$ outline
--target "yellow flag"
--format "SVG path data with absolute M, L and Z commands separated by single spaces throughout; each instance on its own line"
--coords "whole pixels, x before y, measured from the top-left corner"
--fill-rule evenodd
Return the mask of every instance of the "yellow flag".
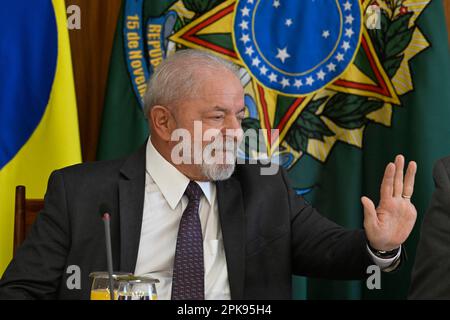
M 26 185 L 27 198 L 43 198 L 50 173 L 56 169 L 81 162 L 81 155 L 76 104 L 69 39 L 64 0 L 38 1 L 38 3 L 17 1 L 7 3 L 0 14 L 0 30 L 10 30 L 13 34 L 0 36 L 0 50 L 5 67 L 0 76 L 0 144 L 0 276 L 12 258 L 14 216 L 14 198 L 16 185 Z

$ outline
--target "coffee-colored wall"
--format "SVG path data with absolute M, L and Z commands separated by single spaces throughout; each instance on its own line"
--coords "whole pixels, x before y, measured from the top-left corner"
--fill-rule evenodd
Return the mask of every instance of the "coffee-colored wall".
M 70 30 L 70 36 L 77 102 L 78 109 L 79 123 L 83 160 L 88 161 L 95 160 L 102 114 L 106 84 L 108 73 L 110 56 L 113 43 L 117 20 L 121 5 L 121 0 L 66 0 L 66 6 L 74 4 L 79 6 L 81 10 L 81 30 Z
M 449 46 L 450 44 L 450 0 L 442 0 L 444 5 L 444 10 L 446 15 L 447 25 L 448 36 Z
M 77 4 L 81 10 L 81 30 L 71 30 L 70 34 L 78 110 L 81 142 L 84 161 L 92 161 L 96 159 L 96 152 L 101 121 L 109 62 L 115 31 L 117 18 L 121 7 L 121 0 L 66 0 L 66 5 Z M 443 0 L 447 21 L 447 28 L 450 42 L 450 0 Z

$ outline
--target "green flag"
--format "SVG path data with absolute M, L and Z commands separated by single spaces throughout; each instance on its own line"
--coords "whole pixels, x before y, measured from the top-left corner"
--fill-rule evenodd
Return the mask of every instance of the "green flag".
M 373 42 L 375 51 L 380 58 L 400 100 L 398 104 L 393 105 L 390 125 L 366 124 L 363 136 L 363 149 L 359 150 L 347 144 L 340 144 L 331 152 L 324 165 L 320 167 L 316 182 L 317 188 L 308 196 L 318 209 L 340 224 L 355 227 L 361 225 L 362 217 L 361 207 L 358 200 L 361 195 L 367 195 L 377 203 L 379 196 L 379 188 L 385 165 L 399 153 L 404 154 L 407 159 L 417 161 L 418 169 L 414 196 L 412 200 L 418 211 L 418 220 L 412 233 L 405 245 L 408 259 L 401 271 L 391 274 L 382 274 L 381 290 L 368 290 L 366 283 L 313 280 L 308 281 L 308 298 L 403 299 L 407 297 L 411 271 L 415 256 L 421 221 L 434 187 L 431 175 L 434 161 L 450 153 L 450 127 L 447 119 L 450 119 L 450 93 L 448 89 L 450 81 L 450 59 L 445 21 L 441 1 L 385 1 L 389 5 L 399 4 L 394 10 L 381 6 L 381 30 L 369 30 L 369 35 Z M 417 54 L 408 61 L 411 77 L 399 76 L 406 65 L 404 61 L 417 49 Z M 304 171 L 316 167 L 316 162 L 298 169 L 294 176 L 301 176 Z M 397 70 L 389 71 L 394 64 L 400 64 Z M 391 58 L 390 50 L 397 54 Z M 402 89 L 407 86 L 410 90 L 406 92 Z M 392 11 L 398 12 L 398 16 L 392 15 Z M 425 49 L 420 46 L 428 44 Z
M 169 1 L 125 0 L 118 24 L 112 59 L 98 156 L 102 160 L 129 154 L 145 141 L 149 131 L 142 112 L 142 100 L 146 82 L 160 62 L 175 51 L 187 48 L 205 50 L 234 63 L 240 68 L 241 80 L 244 87 L 247 117 L 243 123 L 244 129 L 267 129 L 265 155 L 287 169 L 297 193 L 308 199 L 324 215 L 347 228 L 361 228 L 363 219 L 360 197 L 365 195 L 378 202 L 379 188 L 385 167 L 399 152 L 418 163 L 419 168 L 413 200 L 419 212 L 418 223 L 405 246 L 409 258 L 400 272 L 382 275 L 380 290 L 368 290 L 365 281 L 331 281 L 294 277 L 294 297 L 305 299 L 341 299 L 406 298 L 422 214 L 425 210 L 433 188 L 431 173 L 432 164 L 438 158 L 450 153 L 449 127 L 450 111 L 450 61 L 442 2 L 425 0 L 354 0 L 320 1 L 197 0 Z M 240 156 L 257 157 L 256 152 Z
M 99 160 L 118 158 L 130 154 L 143 144 L 149 133 L 148 126 L 142 110 L 142 100 L 149 74 L 148 57 L 149 53 L 144 50 L 147 45 L 147 27 L 144 22 L 152 16 L 157 17 L 165 13 L 167 9 L 174 1 L 123 1 L 121 14 L 119 15 L 111 59 L 98 149 L 97 156 Z M 156 56 L 162 59 L 162 50 L 157 50 Z

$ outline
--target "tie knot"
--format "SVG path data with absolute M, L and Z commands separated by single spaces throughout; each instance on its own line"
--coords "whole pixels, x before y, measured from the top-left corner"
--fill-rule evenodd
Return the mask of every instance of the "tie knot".
M 192 181 L 191 180 L 186 189 L 185 194 L 188 197 L 189 201 L 195 200 L 199 201 L 203 192 L 199 185 L 196 182 Z

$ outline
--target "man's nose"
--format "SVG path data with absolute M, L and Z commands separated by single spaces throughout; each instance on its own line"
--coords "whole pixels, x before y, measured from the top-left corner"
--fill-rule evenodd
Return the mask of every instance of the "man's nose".
M 228 120 L 225 126 L 224 126 L 222 130 L 222 134 L 225 136 L 231 137 L 237 141 L 241 140 L 243 136 L 243 132 L 242 128 L 241 123 L 237 118 L 238 117 L 229 117 L 232 118 Z

